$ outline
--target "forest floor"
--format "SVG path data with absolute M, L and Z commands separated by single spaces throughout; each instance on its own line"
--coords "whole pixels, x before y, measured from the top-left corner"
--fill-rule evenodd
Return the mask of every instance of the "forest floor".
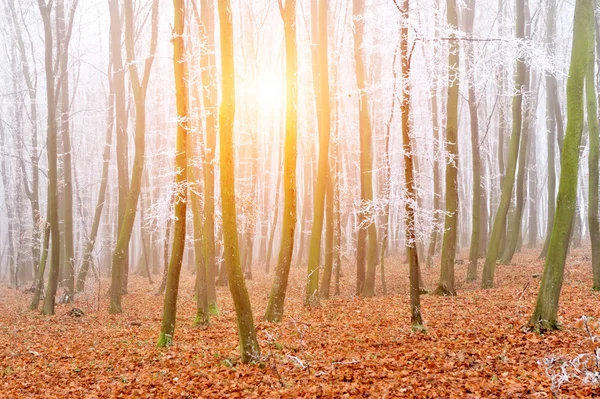
M 466 262 L 456 266 L 458 297 L 423 296 L 421 301 L 426 332 L 411 332 L 409 319 L 407 267 L 400 258 L 387 260 L 388 295 L 363 300 L 354 296 L 354 275 L 347 264 L 341 280 L 341 294 L 312 308 L 303 306 L 302 271 L 296 268 L 292 271 L 284 321 L 276 325 L 262 321 L 272 276 L 255 266 L 255 279 L 248 282 L 264 362 L 258 365 L 239 364 L 235 316 L 227 288 L 218 289 L 219 316 L 213 317 L 209 329 L 194 328 L 193 276 L 189 271 L 183 272 L 174 345 L 166 349 L 156 348 L 161 319 L 163 298 L 155 295 L 158 282 L 151 286 L 144 278 L 132 276 L 128 295 L 123 298 L 124 314 L 115 316 L 108 314 L 107 280 L 101 280 L 98 293 L 98 281 L 72 305 L 57 305 L 57 315 L 49 317 L 27 310 L 31 295 L 0 285 L 0 397 L 4 398 L 185 397 L 394 397 L 446 398 L 487 397 L 600 397 L 600 385 L 586 385 L 567 362 L 581 354 L 594 354 L 594 345 L 580 319 L 583 315 L 600 319 L 600 294 L 591 292 L 591 268 L 588 250 L 574 250 L 568 260 L 559 311 L 562 330 L 541 336 L 522 329 L 533 309 L 543 265 L 537 258 L 538 251 L 527 251 L 516 256 L 514 264 L 497 268 L 496 289 L 480 290 L 478 283 L 465 284 Z M 569 380 L 553 386 L 549 374 L 559 372 L 561 364 L 570 376 Z M 435 288 L 438 269 L 423 269 L 427 289 Z M 85 316 L 73 317 L 68 314 L 73 306 L 82 309 Z M 553 367 L 545 363 L 554 358 Z

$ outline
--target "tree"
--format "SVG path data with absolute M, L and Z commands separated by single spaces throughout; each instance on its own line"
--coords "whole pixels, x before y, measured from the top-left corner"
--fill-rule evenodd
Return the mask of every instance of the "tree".
M 329 166 L 330 121 L 330 109 L 328 65 L 328 31 L 327 26 L 328 0 L 319 0 L 318 18 L 315 18 L 315 12 L 313 12 L 312 24 L 318 23 L 318 39 L 317 50 L 318 88 L 315 93 L 316 99 L 319 139 L 319 153 L 316 183 L 314 191 L 314 199 L 313 222 L 311 231 L 307 272 L 307 281 L 305 303 L 310 304 L 315 303 L 318 299 L 319 267 L 321 242 L 323 226 L 327 177 Z M 317 0 L 313 0 L 313 8 L 316 12 L 315 4 Z
M 598 203 L 599 179 L 599 145 L 598 112 L 595 76 L 595 60 L 594 36 L 593 32 L 590 39 L 592 43 L 586 72 L 585 89 L 587 108 L 587 118 L 589 133 L 589 154 L 588 163 L 589 171 L 588 204 L 588 218 L 592 257 L 593 284 L 592 289 L 596 291 L 600 291 L 600 233 Z M 593 25 L 591 29 L 598 31 Z
M 370 204 L 373 200 L 372 155 L 372 143 L 371 120 L 368 107 L 368 99 L 366 91 L 363 38 L 364 34 L 364 16 L 365 0 L 353 0 L 354 46 L 355 73 L 359 94 L 359 121 L 360 143 L 360 165 L 361 209 L 359 213 L 359 240 L 357 244 L 357 270 L 362 270 L 366 259 L 366 272 L 364 285 L 359 292 L 362 296 L 371 297 L 375 295 L 375 275 L 377 263 L 377 232 L 373 213 Z
M 446 137 L 446 150 L 450 158 L 446 163 L 446 173 L 445 177 L 446 189 L 445 201 L 446 205 L 446 213 L 442 246 L 440 279 L 435 293 L 439 295 L 456 295 L 454 284 L 454 265 L 455 261 L 458 218 L 458 124 L 459 69 L 459 42 L 454 36 L 450 42 L 448 64 L 448 91 Z M 458 23 L 458 16 L 456 0 L 447 0 L 447 22 L 453 29 L 457 29 Z
M 400 33 L 400 56 L 402 65 L 401 72 L 403 84 L 403 93 L 400 108 L 402 116 L 402 136 L 404 160 L 404 173 L 406 190 L 405 207 L 405 236 L 407 256 L 409 263 L 411 322 L 413 329 L 422 329 L 422 320 L 420 308 L 420 294 L 419 261 L 417 247 L 415 217 L 416 197 L 413 164 L 413 154 L 416 153 L 412 139 L 411 113 L 411 93 L 410 76 L 412 52 L 408 54 L 408 26 L 409 0 L 402 0 L 401 6 L 395 1 L 402 18 Z
M 222 94 L 219 116 L 220 162 L 220 181 L 221 189 L 224 247 L 224 254 L 230 290 L 236 311 L 240 354 L 242 363 L 259 360 L 260 350 L 255 330 L 251 306 L 240 262 L 240 257 L 236 213 L 234 155 L 233 131 L 235 114 L 235 80 L 232 13 L 230 0 L 220 0 L 218 4 L 220 27 L 221 48 Z
M 24 188 L 31 205 L 32 219 L 34 226 L 32 252 L 34 267 L 34 272 L 37 272 L 41 252 L 40 245 L 40 232 L 46 229 L 34 228 L 43 225 L 40 207 L 39 192 L 39 159 L 37 118 L 37 79 L 32 79 L 32 75 L 37 77 L 37 71 L 34 63 L 30 66 L 20 25 L 14 3 L 14 0 L 8 0 L 7 2 L 10 15 L 9 22 L 12 26 L 15 35 L 17 47 L 21 63 L 23 77 L 25 81 L 30 105 L 30 109 L 29 116 L 31 120 L 31 144 L 29 162 L 31 165 L 31 172 L 32 178 L 30 188 L 26 179 L 24 179 Z M 24 175 L 26 175 L 25 168 L 25 162 L 21 160 L 21 168 Z
M 69 302 L 73 300 L 75 289 L 75 273 L 73 217 L 73 176 L 71 140 L 69 111 L 70 105 L 69 79 L 68 66 L 68 47 L 63 50 L 60 48 L 67 43 L 62 42 L 67 35 L 65 20 L 64 0 L 57 0 L 56 7 L 57 43 L 57 51 L 62 57 L 60 64 L 61 68 L 58 72 L 61 77 L 59 105 L 60 103 L 60 127 L 62 139 L 62 186 L 63 186 L 61 210 L 63 211 L 62 220 L 64 227 L 64 256 L 63 263 L 65 280 L 65 301 Z
M 506 172 L 503 179 L 500 203 L 495 217 L 483 271 L 482 282 L 482 288 L 491 288 L 493 285 L 496 262 L 500 254 L 501 240 L 506 227 L 506 220 L 511 200 L 515 178 L 522 128 L 522 111 L 523 91 L 526 81 L 526 70 L 524 61 L 521 56 L 517 61 L 516 66 L 515 94 L 513 98 L 512 110 L 513 114 L 512 130 L 509 147 L 509 156 L 506 168 Z M 525 17 L 524 12 L 516 12 L 516 34 L 518 39 L 523 39 L 525 32 Z M 516 6 L 517 10 L 524 10 L 525 0 L 516 0 Z
M 114 123 L 115 94 L 113 80 L 110 73 L 112 65 L 109 65 L 109 89 L 107 115 L 106 137 L 103 155 L 103 164 L 99 192 L 90 234 L 87 238 L 87 242 L 83 257 L 82 264 L 77 279 L 76 288 L 76 292 L 80 292 L 84 290 L 87 275 L 92 259 L 92 252 L 94 248 L 99 229 L 102 214 L 105 202 L 108 183 L 108 176 L 110 163 L 112 142 L 112 138 Z
M 533 110 L 535 101 L 532 95 L 536 90 L 531 90 L 532 83 L 531 80 L 531 73 L 529 65 L 525 62 L 525 76 L 524 83 L 521 90 L 524 95 L 523 107 L 525 111 L 522 118 L 521 136 L 517 170 L 517 177 L 515 189 L 516 193 L 515 206 L 509 217 L 508 230 L 509 233 L 506 238 L 504 252 L 501 257 L 499 263 L 504 264 L 508 264 L 511 262 L 518 245 L 522 238 L 521 228 L 524 208 L 525 186 L 525 176 L 527 172 L 527 165 L 529 154 L 528 142 L 536 136 L 531 131 L 531 122 L 534 116 Z M 524 0 L 525 38 L 531 38 L 531 29 L 528 0 Z M 519 112 L 523 113 L 523 109 Z
M 215 281 L 216 274 L 215 235 L 215 205 L 215 191 L 214 162 L 216 151 L 217 113 L 217 76 L 215 56 L 214 19 L 214 0 L 201 0 L 201 19 L 200 30 L 204 40 L 203 50 L 200 56 L 202 85 L 203 89 L 203 101 L 206 118 L 206 147 L 204 154 L 203 174 L 204 178 L 204 237 L 203 237 L 209 310 L 217 314 L 216 290 Z
M 159 0 L 153 0 L 151 14 L 151 34 L 149 55 L 145 60 L 142 78 L 140 79 L 135 61 L 134 47 L 133 10 L 132 0 L 126 0 L 124 9 L 125 17 L 125 43 L 127 58 L 127 64 L 135 105 L 135 152 L 131 177 L 131 185 L 128 193 L 125 211 L 113 256 L 112 263 L 110 313 L 122 313 L 121 302 L 122 288 L 127 286 L 126 272 L 128 265 L 128 249 L 134 225 L 141 188 L 144 165 L 146 118 L 146 94 L 157 44 Z
M 567 124 L 561 157 L 561 170 L 559 186 L 556 204 L 556 213 L 541 283 L 534 311 L 529 323 L 531 327 L 541 332 L 558 328 L 557 319 L 558 304 L 563 278 L 564 267 L 570 240 L 571 227 L 575 211 L 577 191 L 577 180 L 580 152 L 579 148 L 583 129 L 584 113 L 584 89 L 586 74 L 593 45 L 594 0 L 577 0 L 575 9 L 570 69 L 567 84 Z
M 282 234 L 279 257 L 271 292 L 265 315 L 265 320 L 273 322 L 281 321 L 287 287 L 289 273 L 293 254 L 295 230 L 297 218 L 296 173 L 297 149 L 297 121 L 298 91 L 297 77 L 298 69 L 296 29 L 296 0 L 286 0 L 283 6 L 283 0 L 279 0 L 279 7 L 284 26 L 286 49 L 286 131 L 284 157 L 284 202 Z
M 185 248 L 186 232 L 187 194 L 188 190 L 187 177 L 188 160 L 187 156 L 189 123 L 189 100 L 188 77 L 184 32 L 185 26 L 185 5 L 184 0 L 173 0 L 174 10 L 173 39 L 173 59 L 176 93 L 177 117 L 177 138 L 175 164 L 176 179 L 175 184 L 176 195 L 175 204 L 175 216 L 173 242 L 165 292 L 161 330 L 158 342 L 159 347 L 169 346 L 172 342 L 175 328 L 177 300 L 181 268 Z
M 472 164 L 472 184 L 473 188 L 472 203 L 472 220 L 471 237 L 469 255 L 469 262 L 467 274 L 467 281 L 475 281 L 477 278 L 477 263 L 479 256 L 479 241 L 488 238 L 480 235 L 480 208 L 484 205 L 481 200 L 482 195 L 481 182 L 481 158 L 479 148 L 479 128 L 478 107 L 476 95 L 474 64 L 475 66 L 474 44 L 471 42 L 465 46 L 467 69 L 468 83 L 468 100 L 470 120 L 471 136 Z M 466 5 L 463 18 L 463 22 L 466 35 L 473 35 L 475 14 L 476 0 L 470 0 Z
M 545 257 L 548 249 L 555 214 L 556 196 L 556 179 L 555 152 L 557 136 L 557 129 L 562 130 L 562 117 L 558 100 L 558 84 L 555 76 L 550 71 L 545 74 L 546 88 L 546 117 L 548 164 L 548 202 L 547 217 L 546 236 L 543 248 L 540 257 Z M 546 23 L 546 50 L 549 57 L 554 56 L 555 48 L 556 16 L 557 5 L 555 0 L 550 0 L 547 6 Z
M 57 135 L 58 128 L 56 118 L 59 91 L 64 77 L 61 73 L 55 77 L 53 59 L 53 39 L 51 18 L 52 2 L 46 4 L 44 0 L 38 0 L 38 5 L 42 18 L 44 28 L 45 58 L 44 62 L 45 66 L 47 111 L 47 147 L 48 169 L 48 221 L 50 225 L 50 232 L 52 241 L 49 277 L 42 312 L 47 315 L 54 315 L 55 298 L 58 282 L 60 262 L 60 239 L 58 205 L 58 158 Z M 72 30 L 74 14 L 79 0 L 75 0 L 70 9 L 68 20 L 68 25 L 63 37 L 58 38 L 61 42 L 60 51 L 68 51 Z M 63 71 L 62 64 L 65 59 L 59 51 L 57 71 Z

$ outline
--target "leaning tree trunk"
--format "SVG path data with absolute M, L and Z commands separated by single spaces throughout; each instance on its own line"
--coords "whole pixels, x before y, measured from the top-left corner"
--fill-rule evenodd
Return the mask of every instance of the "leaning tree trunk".
M 236 311 L 241 362 L 258 361 L 260 357 L 260 350 L 256 334 L 250 301 L 240 262 L 240 258 L 236 215 L 234 153 L 233 131 L 235 114 L 235 80 L 232 15 L 230 0 L 221 0 L 218 4 L 220 27 L 221 47 L 222 95 L 219 115 L 220 141 L 220 176 L 224 245 L 224 254 L 230 290 Z
M 523 58 L 518 58 L 516 68 L 517 74 L 515 84 L 516 93 L 513 98 L 513 113 L 512 130 L 509 147 L 509 158 L 506 167 L 506 172 L 503 179 L 502 186 L 502 190 L 500 202 L 494 221 L 487 254 L 483 270 L 482 283 L 482 288 L 490 288 L 493 286 L 496 263 L 500 253 L 501 241 L 506 228 L 506 220 L 511 200 L 515 178 L 521 138 L 522 122 L 522 98 L 523 100 L 522 88 L 525 84 L 526 74 L 525 64 Z M 524 13 L 517 11 L 517 28 L 516 30 L 517 38 L 524 39 L 525 23 Z M 516 6 L 519 11 L 524 9 L 525 0 L 516 0 Z
M 440 279 L 435 293 L 439 295 L 456 295 L 454 284 L 454 265 L 455 261 L 458 219 L 458 134 L 458 106 L 459 84 L 459 40 L 450 40 L 448 66 L 449 70 L 448 83 L 447 117 L 446 136 L 446 151 L 451 159 L 446 162 L 446 194 L 445 198 L 446 206 L 445 224 L 442 247 Z M 457 29 L 458 21 L 456 0 L 447 0 L 447 22 L 453 29 Z
M 530 326 L 539 331 L 553 330 L 558 327 L 557 318 L 558 305 L 563 279 L 564 266 L 569 245 L 570 234 L 576 203 L 580 147 L 584 121 L 584 89 L 586 73 L 593 43 L 594 0 L 577 0 L 575 7 L 571 62 L 567 84 L 567 126 L 561 156 L 561 172 L 556 205 L 556 214 L 544 270 L 534 312 L 529 322 Z
M 285 7 L 279 2 L 280 11 L 284 26 L 286 49 L 286 130 L 284 157 L 284 202 L 282 236 L 278 263 L 265 315 L 265 320 L 273 322 L 281 321 L 283 313 L 285 297 L 293 252 L 295 231 L 297 218 L 296 173 L 297 147 L 297 116 L 298 94 L 298 83 L 297 79 L 298 67 L 296 29 L 296 0 L 286 0 Z
M 185 24 L 185 9 L 184 0 L 173 0 L 174 9 L 173 48 L 173 60 L 176 95 L 177 121 L 177 137 L 175 161 L 175 169 L 176 173 L 175 188 L 176 192 L 175 209 L 174 235 L 165 293 L 161 331 L 157 345 L 161 347 L 168 346 L 172 344 L 175 328 L 178 291 L 182 262 L 185 250 L 186 230 L 187 194 L 188 190 L 187 181 L 187 170 L 188 166 L 187 153 L 187 143 L 189 127 L 189 103 L 188 74 L 186 57 L 184 32 Z

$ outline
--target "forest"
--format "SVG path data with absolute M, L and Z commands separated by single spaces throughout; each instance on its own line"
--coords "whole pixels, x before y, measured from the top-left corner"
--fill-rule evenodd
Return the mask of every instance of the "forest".
M 600 111 L 600 3 L 591 0 L 0 0 L 0 397 L 94 398 L 107 397 L 451 397 L 600 397 Z

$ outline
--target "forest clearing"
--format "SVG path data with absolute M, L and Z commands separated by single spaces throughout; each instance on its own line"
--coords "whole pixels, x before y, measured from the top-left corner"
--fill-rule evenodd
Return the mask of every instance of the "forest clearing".
M 599 294 L 589 292 L 591 278 L 587 248 L 575 250 L 568 259 L 560 309 L 561 330 L 552 334 L 540 335 L 522 330 L 533 308 L 543 262 L 536 259 L 537 252 L 527 250 L 515 258 L 515 263 L 498 268 L 499 288 L 484 291 L 475 284 L 465 283 L 466 266 L 457 266 L 460 294 L 455 297 L 422 296 L 422 304 L 427 320 L 427 332 L 413 332 L 409 326 L 407 266 L 398 259 L 389 261 L 389 295 L 366 299 L 353 296 L 352 270 L 344 268 L 339 294 L 315 307 L 303 306 L 301 270 L 294 267 L 290 280 L 289 306 L 282 323 L 256 322 L 262 357 L 260 364 L 240 365 L 233 307 L 225 288 L 219 288 L 220 316 L 212 318 L 209 330 L 194 326 L 193 278 L 189 271 L 184 273 L 178 310 L 176 339 L 169 349 L 156 348 L 156 336 L 160 327 L 162 298 L 155 295 L 156 287 L 140 276 L 133 278 L 123 314 L 114 316 L 107 313 L 106 279 L 102 279 L 99 311 L 95 290 L 88 292 L 71 305 L 59 305 L 53 320 L 27 310 L 29 294 L 0 287 L 0 347 L 6 348 L 0 357 L 2 372 L 0 389 L 3 397 L 207 397 L 419 397 L 424 398 L 537 397 L 586 397 L 600 395 L 600 387 L 586 384 L 572 375 L 568 382 L 552 384 L 552 379 L 546 374 L 547 360 L 554 358 L 556 362 L 549 372 L 558 373 L 557 365 L 583 354 L 591 354 L 600 347 L 590 341 L 581 316 L 600 318 Z M 266 305 L 271 276 L 261 275 L 249 284 L 253 308 L 260 312 Z M 438 269 L 424 269 L 425 286 L 434 287 Z M 79 318 L 68 315 L 73 305 L 86 313 Z

